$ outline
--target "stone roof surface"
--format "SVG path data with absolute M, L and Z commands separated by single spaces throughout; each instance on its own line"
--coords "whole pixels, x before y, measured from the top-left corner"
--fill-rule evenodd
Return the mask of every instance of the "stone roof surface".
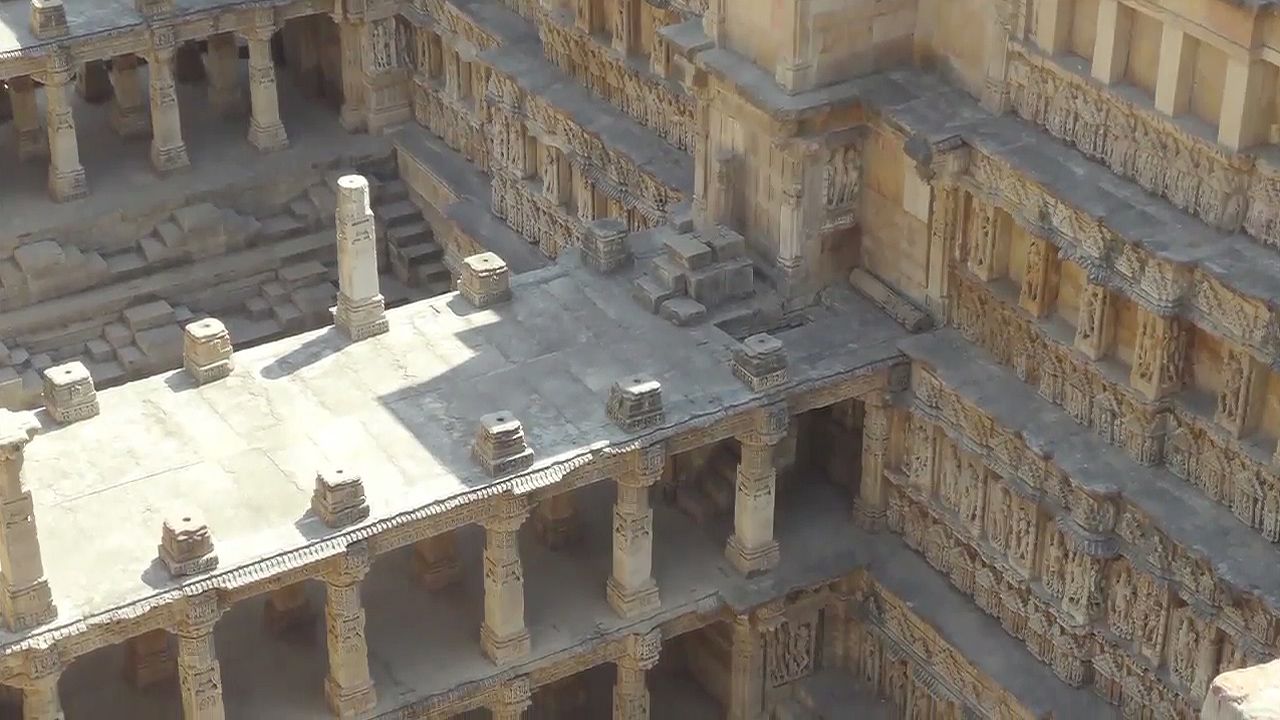
M 26 450 L 25 478 L 33 493 L 46 574 L 59 610 L 55 628 L 155 597 L 178 586 L 156 558 L 165 512 L 193 506 L 209 522 L 220 562 L 216 575 L 315 545 L 336 535 L 308 510 L 316 471 L 341 466 L 362 475 L 371 511 L 366 527 L 494 483 L 469 456 L 480 416 L 505 409 L 520 419 L 536 460 L 530 473 L 631 437 L 610 423 L 605 412 L 612 382 L 642 371 L 661 381 L 668 427 L 761 401 L 735 378 L 728 363 L 736 341 L 712 325 L 682 329 L 646 312 L 632 300 L 624 280 L 592 275 L 569 256 L 558 265 L 513 277 L 513 302 L 477 311 L 453 293 L 388 311 L 391 332 L 353 345 L 331 327 L 234 353 L 236 368 L 230 377 L 199 387 L 181 370 L 99 392 L 100 416 L 60 428 L 41 412 L 42 429 Z M 788 348 L 794 384 L 854 374 L 853 370 L 900 359 L 894 342 L 906 333 L 863 300 L 848 296 L 819 320 L 779 335 Z M 17 639 L 0 633 L 0 645 Z

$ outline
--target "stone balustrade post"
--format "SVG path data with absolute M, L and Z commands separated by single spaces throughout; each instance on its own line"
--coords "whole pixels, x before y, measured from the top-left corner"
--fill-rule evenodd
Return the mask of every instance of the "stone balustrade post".
M 628 462 L 629 467 L 616 478 L 617 494 L 613 517 L 613 563 L 611 575 L 607 582 L 607 598 L 611 607 L 623 618 L 636 617 L 656 610 L 660 605 L 659 589 L 652 575 L 653 515 L 649 497 L 650 489 L 662 476 L 666 460 L 665 449 L 661 444 L 636 451 Z
M 19 161 L 27 161 L 48 156 L 48 137 L 41 124 L 34 80 L 29 76 L 19 76 L 8 80 L 14 127 L 17 138 Z
M 158 172 L 165 173 L 188 167 L 190 163 L 186 146 L 182 134 L 179 104 L 173 72 L 173 61 L 176 48 L 173 27 L 158 27 L 153 31 L 152 50 L 148 60 L 150 83 L 150 103 L 152 119 L 152 138 L 150 155 L 153 168 Z
M 184 611 L 184 616 L 175 631 L 178 643 L 177 656 L 179 683 L 185 720 L 221 720 L 225 717 L 220 670 L 214 639 L 214 627 L 222 612 L 216 593 L 208 593 L 187 599 Z
M 146 107 L 147 99 L 138 70 L 139 62 L 138 56 L 129 54 L 114 57 L 111 61 L 109 72 L 110 81 L 113 89 L 108 118 L 110 126 L 121 137 L 127 139 L 146 137 L 150 134 L 150 115 Z
M 285 149 L 290 145 L 280 114 L 276 70 L 271 51 L 270 42 L 276 28 L 267 26 L 254 28 L 245 34 L 249 50 L 249 73 L 251 116 L 248 138 L 251 144 L 260 151 L 267 152 Z
M 53 620 L 57 613 L 44 572 L 32 496 L 23 475 L 24 451 L 39 427 L 33 415 L 0 410 L 0 582 L 3 593 L 0 597 L 0 611 L 9 630 L 19 632 Z
M 48 55 L 48 69 L 45 75 L 45 86 L 48 140 L 50 155 L 47 183 L 50 195 L 56 202 L 65 202 L 86 196 L 88 192 L 84 169 L 79 159 L 78 142 L 68 89 L 73 78 L 73 70 L 69 53 L 65 48 L 58 48 Z
M 858 494 L 854 502 L 854 517 L 859 526 L 874 532 L 884 528 L 887 511 L 884 474 L 890 439 L 891 419 L 888 398 L 883 395 L 875 395 L 864 400 L 861 474 Z
M 526 657 L 531 649 L 530 635 L 525 623 L 524 577 L 518 542 L 518 531 L 529 513 L 520 501 L 508 500 L 497 515 L 482 521 L 486 531 L 484 554 L 484 620 L 481 632 L 482 649 L 493 662 L 500 665 Z
M 765 572 L 776 566 L 780 559 L 779 545 L 774 538 L 774 511 L 776 487 L 776 473 L 773 460 L 775 447 L 786 435 L 789 419 L 785 403 L 757 410 L 753 429 L 740 436 L 741 458 L 737 469 L 734 531 L 726 546 L 725 553 L 730 562 L 743 574 L 750 576 Z
M 356 717 L 373 708 L 377 702 L 375 690 L 369 668 L 364 611 L 361 596 L 361 584 L 369 569 L 371 561 L 366 545 L 351 545 L 334 567 L 324 578 L 326 593 L 325 619 L 326 623 L 329 670 L 325 685 L 326 700 L 335 716 L 342 719 Z
M 624 653 L 615 661 L 616 675 L 613 697 L 613 720 L 648 720 L 650 716 L 650 695 L 647 684 L 647 672 L 656 666 L 660 656 L 662 636 L 659 629 L 644 635 L 627 636 Z

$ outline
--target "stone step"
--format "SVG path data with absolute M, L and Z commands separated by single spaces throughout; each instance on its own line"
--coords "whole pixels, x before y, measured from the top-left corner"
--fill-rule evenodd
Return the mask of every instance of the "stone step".
M 307 197 L 316 208 L 321 217 L 327 222 L 332 222 L 336 213 L 337 194 L 328 184 L 316 184 L 309 187 L 306 192 Z
M 424 220 L 419 220 L 388 228 L 385 234 L 388 243 L 398 247 L 406 247 L 421 242 L 432 240 L 433 234 L 431 226 Z
M 441 260 L 443 257 L 443 251 L 435 242 L 428 242 L 401 249 L 400 253 L 411 268 L 412 267 L 425 263 Z
M 175 222 L 168 221 L 157 224 L 154 230 L 154 236 L 162 242 L 167 248 L 176 248 L 182 244 L 185 233 Z
M 303 314 L 299 308 L 290 301 L 285 300 L 272 305 L 271 307 L 272 317 L 283 327 L 288 330 L 298 327 L 302 322 L 303 318 Z
M 259 295 L 250 298 L 244 302 L 245 309 L 251 319 L 257 321 L 263 320 L 271 316 L 271 304 L 263 297 Z
M 170 247 L 155 236 L 146 236 L 139 241 L 139 248 L 147 264 L 158 264 L 181 258 L 183 253 Z
M 290 215 L 282 214 L 270 217 L 262 221 L 258 236 L 261 241 L 269 242 L 287 239 L 295 238 L 306 233 L 308 229 L 306 225 Z
M 378 222 L 388 229 L 420 221 L 421 213 L 417 206 L 408 200 L 401 200 L 395 202 L 375 207 L 374 214 Z
M 157 300 L 128 308 L 123 313 L 124 321 L 135 334 L 142 330 L 158 327 L 175 321 L 175 311 L 165 300 Z
M 318 225 L 321 215 L 319 208 L 306 196 L 302 196 L 291 201 L 288 206 L 288 210 L 289 214 L 300 222 L 309 227 L 313 227 Z
M 277 274 L 280 281 L 287 287 L 291 289 L 310 284 L 328 277 L 328 271 L 322 263 L 314 260 L 310 260 L 289 265 L 280 269 Z
M 105 257 L 108 269 L 114 280 L 118 280 L 136 276 L 144 270 L 148 263 L 147 258 L 138 250 L 127 250 Z
M 452 289 L 452 277 L 447 267 L 440 261 L 418 266 L 414 270 L 414 276 L 419 285 L 429 288 L 437 293 L 446 292 Z
M 398 178 L 381 183 L 378 187 L 376 194 L 376 202 L 379 204 L 392 203 L 408 199 L 409 195 L 408 188 L 404 181 Z

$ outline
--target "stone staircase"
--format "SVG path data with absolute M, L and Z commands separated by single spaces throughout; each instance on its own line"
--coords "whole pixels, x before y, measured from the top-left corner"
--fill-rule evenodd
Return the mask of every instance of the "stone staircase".
M 742 236 L 726 228 L 718 227 L 708 233 L 696 232 L 671 235 L 662 241 L 662 254 L 652 260 L 646 272 L 634 281 L 633 296 L 645 308 L 679 326 L 694 325 L 704 320 L 710 311 L 734 301 L 754 295 L 754 267 L 745 254 L 745 242 Z
M 424 288 L 438 294 L 453 289 L 451 276 L 445 264 L 443 248 L 436 242 L 430 225 L 423 219 L 419 210 L 408 198 L 408 190 L 402 181 L 397 180 L 380 186 L 376 196 L 375 216 L 380 237 L 384 240 L 387 265 L 394 276 L 409 287 Z

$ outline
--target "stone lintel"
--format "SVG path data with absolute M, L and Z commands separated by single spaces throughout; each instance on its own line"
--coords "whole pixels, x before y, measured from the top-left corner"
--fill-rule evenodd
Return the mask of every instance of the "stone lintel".
M 73 361 L 46 369 L 43 375 L 43 394 L 45 407 L 53 418 L 59 423 L 66 424 L 94 417 L 100 413 L 93 380 L 87 368 L 79 361 Z

